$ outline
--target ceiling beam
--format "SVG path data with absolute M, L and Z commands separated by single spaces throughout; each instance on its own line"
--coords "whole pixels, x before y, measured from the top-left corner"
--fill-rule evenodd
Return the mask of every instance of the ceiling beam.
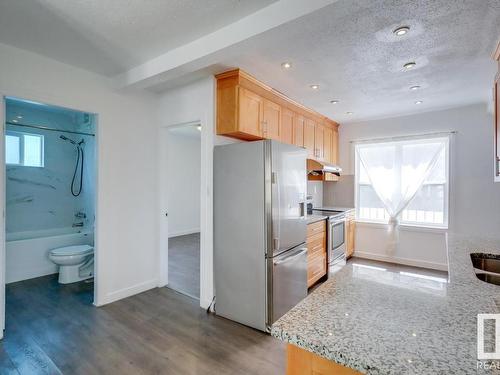
M 191 42 L 171 50 L 159 56 L 129 70 L 115 77 L 115 82 L 119 88 L 147 88 L 210 66 L 214 63 L 214 57 L 223 50 L 250 38 L 311 13 L 333 3 L 338 0 L 280 0 L 264 8 L 235 22 Z

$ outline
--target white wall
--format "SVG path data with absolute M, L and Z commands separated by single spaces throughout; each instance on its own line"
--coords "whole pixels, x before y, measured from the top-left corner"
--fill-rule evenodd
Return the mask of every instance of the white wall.
M 215 145 L 234 141 L 228 138 L 215 135 L 215 81 L 212 76 L 181 87 L 170 90 L 160 95 L 159 114 L 160 120 L 158 124 L 160 130 L 167 127 L 187 123 L 201 123 L 202 127 L 201 134 L 201 198 L 200 205 L 201 209 L 200 230 L 200 305 L 205 308 L 211 303 L 214 295 L 213 266 L 213 149 Z M 168 242 L 164 237 L 165 226 L 160 223 L 160 252 L 162 259 L 162 265 L 164 268 L 167 257 Z M 160 210 L 168 210 L 160 195 Z M 169 183 L 160 177 L 159 182 L 160 186 Z M 164 151 L 160 149 L 160 153 Z
M 168 148 L 167 152 L 168 176 L 168 213 L 169 237 L 195 233 L 200 231 L 200 189 L 201 157 L 201 142 L 199 137 L 183 136 L 169 131 L 168 138 Z
M 96 234 L 96 279 L 95 304 L 100 305 L 155 287 L 159 282 L 157 242 L 157 153 L 156 133 L 157 119 L 157 100 L 153 95 L 116 92 L 110 81 L 100 76 L 40 56 L 36 54 L 0 44 L 0 94 L 24 98 L 98 114 L 97 135 L 98 184 Z M 3 199 L 0 204 L 5 209 Z
M 354 156 L 351 141 L 355 140 L 446 131 L 459 131 L 452 138 L 450 153 L 450 169 L 451 181 L 450 186 L 449 231 L 478 236 L 498 237 L 500 225 L 500 184 L 493 183 L 493 165 L 492 114 L 488 112 L 486 105 L 478 104 L 465 107 L 394 118 L 344 125 L 340 126 L 340 163 L 346 174 L 352 174 L 354 170 Z M 435 238 L 435 232 L 418 232 L 412 237 L 411 242 L 419 244 L 418 248 L 409 249 L 409 244 L 401 243 L 397 254 L 388 254 L 386 246 L 387 241 L 386 228 L 368 228 L 360 225 L 356 233 L 356 252 L 388 257 L 389 259 L 428 264 L 435 264 L 439 267 L 445 259 L 445 248 Z M 444 233 L 442 235 L 444 245 Z

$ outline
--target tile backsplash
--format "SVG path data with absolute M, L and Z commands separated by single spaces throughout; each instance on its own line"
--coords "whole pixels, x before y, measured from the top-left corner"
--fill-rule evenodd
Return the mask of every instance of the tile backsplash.
M 319 207 L 323 206 L 323 182 L 321 181 L 308 181 L 307 184 L 307 194 L 312 196 L 313 202 L 313 207 Z

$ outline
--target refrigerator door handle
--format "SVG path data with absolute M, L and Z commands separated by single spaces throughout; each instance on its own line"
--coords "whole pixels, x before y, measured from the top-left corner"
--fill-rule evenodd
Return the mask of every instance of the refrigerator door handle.
M 277 209 L 276 215 L 275 217 L 279 220 L 275 220 L 276 226 L 276 232 L 274 235 L 274 242 L 273 240 L 274 246 L 274 251 L 278 251 L 280 247 L 280 242 L 281 230 L 280 226 L 281 204 L 281 199 L 280 192 L 279 177 L 277 173 L 278 172 L 273 172 L 273 183 L 274 183 L 276 187 Z
M 307 252 L 307 248 L 301 248 L 300 251 L 297 252 L 292 255 L 289 255 L 284 258 L 277 260 L 273 262 L 273 265 L 278 265 L 292 260 L 301 256 L 306 252 Z

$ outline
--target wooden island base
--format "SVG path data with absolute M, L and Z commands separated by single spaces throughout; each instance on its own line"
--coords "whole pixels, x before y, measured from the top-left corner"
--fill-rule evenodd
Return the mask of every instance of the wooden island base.
M 287 375 L 360 375 L 361 373 L 354 370 L 331 361 L 291 344 L 287 344 Z

